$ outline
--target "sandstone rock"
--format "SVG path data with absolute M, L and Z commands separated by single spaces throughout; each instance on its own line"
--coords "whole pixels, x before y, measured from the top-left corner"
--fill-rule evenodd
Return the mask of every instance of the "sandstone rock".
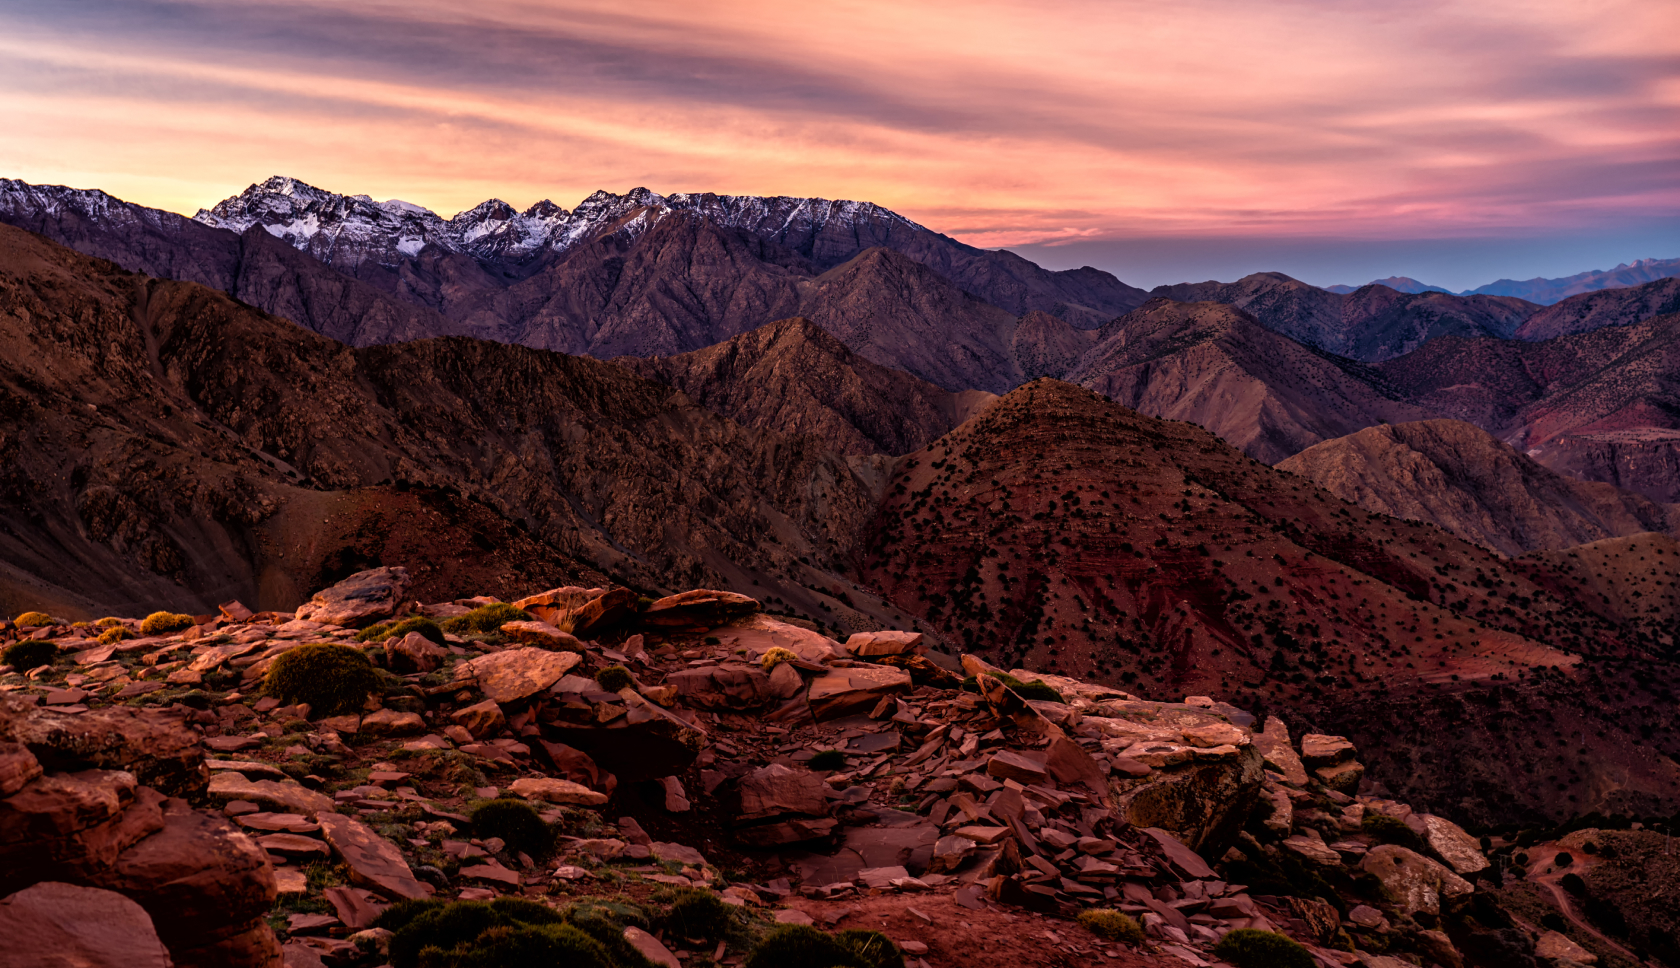
M 1235 755 L 1218 759 L 1193 761 L 1168 769 L 1159 769 L 1143 777 L 1110 777 L 1120 815 L 1135 826 L 1164 828 L 1193 849 L 1217 857 L 1230 845 L 1249 815 L 1259 792 L 1263 773 L 1260 752 L 1252 745 L 1239 748 Z
M 257 845 L 267 852 L 287 856 L 324 857 L 331 853 L 328 844 L 314 838 L 300 835 L 283 833 L 266 834 L 256 839 Z
M 818 775 L 810 771 L 773 763 L 748 774 L 739 781 L 741 812 L 738 819 L 742 821 L 760 820 L 785 814 L 797 814 L 820 817 L 828 815 L 827 786 Z
M 830 836 L 838 825 L 838 821 L 830 818 L 806 817 L 787 817 L 782 820 L 739 828 L 735 832 L 736 839 L 746 846 L 761 848 L 771 848 L 806 842 Z
M 472 737 L 481 739 L 492 735 L 502 729 L 505 724 L 505 717 L 501 708 L 494 700 L 488 700 L 460 709 L 451 714 L 451 719 L 470 733 Z
M 1364 773 L 1364 766 L 1356 760 L 1348 760 L 1326 766 L 1321 766 L 1314 769 L 1314 776 L 1328 788 L 1343 794 L 1353 795 L 1357 790 Z
M 1250 741 L 1248 732 L 1230 724 L 1217 723 L 1185 729 L 1182 733 L 1185 742 L 1191 746 L 1204 749 L 1225 746 L 1246 746 Z
M 871 658 L 879 656 L 894 656 L 914 654 L 922 652 L 923 633 L 899 631 L 856 632 L 849 637 L 844 647 L 848 653 L 861 658 Z
M 1535 943 L 1535 956 L 1543 960 L 1588 965 L 1597 964 L 1597 957 L 1562 933 L 1552 930 L 1546 930 Z
M 359 821 L 337 814 L 322 814 L 320 818 L 323 835 L 344 863 L 350 868 L 353 880 L 393 900 L 405 898 L 420 898 L 429 896 L 431 891 L 415 877 L 396 847 Z
M 677 670 L 667 677 L 667 684 L 675 686 L 679 697 L 686 705 L 713 710 L 744 710 L 758 708 L 775 699 L 769 680 L 759 665 L 735 662 L 726 662 L 722 664 Z
M 540 648 L 526 647 L 485 655 L 456 666 L 455 679 L 474 681 L 487 698 L 502 705 L 524 699 L 550 687 L 581 661 L 581 655 L 571 652 L 555 652 Z
M 771 696 L 779 700 L 790 699 L 805 691 L 805 680 L 791 663 L 784 662 L 776 665 L 769 673 L 767 679 L 767 687 Z
M 589 806 L 603 805 L 608 801 L 608 797 L 578 783 L 562 779 L 543 777 L 523 777 L 513 782 L 508 788 L 513 793 L 527 799 L 558 804 L 577 804 Z
M 1023 753 L 1005 750 L 993 755 L 987 762 L 987 774 L 1000 779 L 1012 779 L 1024 784 L 1042 784 L 1048 779 L 1048 773 L 1041 759 L 1037 759 Z
M 256 616 L 252 611 L 237 600 L 222 603 L 218 608 L 221 614 L 228 622 L 241 623 L 249 622 Z
M 644 627 L 657 630 L 701 630 L 715 628 L 733 619 L 759 611 L 760 604 L 750 597 L 726 591 L 695 589 L 657 600 L 646 611 L 636 615 L 636 622 Z
M 407 736 L 426 732 L 426 725 L 420 714 L 412 712 L 401 712 L 390 709 L 380 709 L 365 716 L 360 723 L 360 731 L 373 737 Z
M 556 627 L 565 629 L 578 638 L 586 639 L 617 624 L 632 613 L 637 599 L 636 593 L 628 588 L 590 589 L 568 586 L 551 590 L 513 602 L 515 606 Z
M 311 599 L 297 610 L 295 619 L 344 626 L 361 626 L 375 620 L 392 617 L 410 583 L 408 572 L 404 567 L 381 567 L 360 572 L 326 589 L 316 592 Z
M 211 796 L 225 800 L 240 799 L 267 805 L 283 813 L 293 813 L 311 817 L 333 811 L 334 804 L 331 798 L 302 786 L 293 781 L 251 780 L 236 772 L 221 772 L 212 777 L 208 791 Z
M 955 871 L 977 847 L 977 842 L 964 836 L 955 834 L 942 837 L 936 842 L 932 858 L 928 868 L 928 873 L 938 873 Z
M 1282 841 L 1282 846 L 1305 859 L 1322 866 L 1338 868 L 1342 865 L 1341 856 L 1325 843 L 1317 831 L 1311 828 L 1305 828 L 1302 833 L 1287 838 Z
M 807 699 L 813 717 L 820 722 L 860 711 L 868 712 L 885 696 L 911 691 L 912 683 L 911 676 L 901 670 L 878 666 L 858 666 L 850 668 L 837 669 L 827 675 L 816 678 L 810 684 Z
M 610 796 L 616 788 L 617 782 L 616 777 L 603 769 L 587 754 L 564 744 L 538 740 L 540 745 L 560 777 L 604 793 Z
M 1474 887 L 1445 867 L 1406 848 L 1395 845 L 1381 845 L 1370 850 L 1360 865 L 1361 869 L 1377 877 L 1393 899 L 1396 909 L 1407 915 L 1422 911 L 1436 916 L 1441 913 L 1443 902 L 1471 894 Z
M 509 640 L 530 646 L 546 649 L 578 653 L 582 653 L 585 647 L 582 641 L 573 635 L 542 621 L 513 621 L 502 624 L 499 632 Z
M 1192 756 L 1191 747 L 1175 743 L 1162 741 L 1144 741 L 1127 746 L 1119 755 L 1154 768 L 1163 768 L 1175 766 L 1190 760 Z
M 1433 850 L 1459 875 L 1467 876 L 1488 868 L 1490 864 L 1481 852 L 1479 841 L 1457 825 L 1444 818 L 1426 814 L 1420 816 L 1426 827 L 1425 838 Z
M 707 732 L 695 723 L 659 707 L 631 689 L 623 694 L 627 713 L 605 725 L 554 724 L 543 726 L 545 738 L 561 742 L 583 752 L 604 769 L 609 769 L 620 781 L 637 782 L 683 773 L 692 765 L 707 741 Z
M 624 929 L 624 938 L 633 947 L 649 962 L 662 968 L 682 968 L 681 962 L 654 936 L 639 928 L 632 926 Z
M 417 672 L 422 673 L 432 672 L 442 667 L 449 653 L 444 649 L 418 632 L 409 632 L 399 639 L 393 636 L 387 639 L 384 645 L 388 664 L 392 670 L 401 673 Z
M 1372 907 L 1363 904 L 1354 906 L 1349 912 L 1347 920 L 1364 929 L 1383 931 L 1387 930 L 1388 922 L 1382 912 Z
M 39 763 L 26 747 L 21 744 L 12 742 L 0 742 L 0 799 L 10 797 L 43 773 Z
M 208 777 L 199 735 L 185 725 L 177 714 L 119 706 L 91 709 L 78 714 L 37 707 L 14 696 L 0 696 L 0 741 L 18 742 L 32 749 L 38 758 L 49 751 L 55 759 L 129 772 L 141 783 L 171 795 L 193 796 L 202 792 Z
M 1301 758 L 1305 765 L 1311 767 L 1322 767 L 1352 759 L 1356 754 L 1355 745 L 1344 737 L 1311 733 L 1301 736 Z
M 0 965 L 37 968 L 172 968 L 172 961 L 144 908 L 117 892 L 46 881 L 0 899 Z

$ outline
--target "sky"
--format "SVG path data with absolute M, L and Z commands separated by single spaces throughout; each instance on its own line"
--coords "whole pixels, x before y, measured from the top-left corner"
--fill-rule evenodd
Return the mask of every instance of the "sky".
M 767 0 L 564 0 L 550 3 L 443 0 L 5 0 L 0 18 L 0 177 L 104 189 L 126 200 L 189 213 L 278 173 L 335 191 L 409 200 L 448 215 L 495 196 L 521 207 L 546 197 L 569 207 L 597 188 L 869 199 L 973 245 L 1011 248 L 1055 268 L 1092 263 L 1140 286 L 1279 269 L 1318 285 L 1406 274 L 1458 290 L 1503 277 L 1560 276 L 1644 257 L 1680 257 L 1680 4 L 1670 0 L 1172 0 L 827 0 L 819 5 Z

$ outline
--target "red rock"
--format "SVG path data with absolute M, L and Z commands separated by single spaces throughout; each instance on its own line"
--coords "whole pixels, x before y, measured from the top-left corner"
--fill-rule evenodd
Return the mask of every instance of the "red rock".
M 376 737 L 414 735 L 425 731 L 426 725 L 421 716 L 414 712 L 401 712 L 390 709 L 380 709 L 365 716 L 360 725 L 361 732 Z
M 315 593 L 310 600 L 296 611 L 296 620 L 346 626 L 359 626 L 375 620 L 391 617 L 410 583 L 407 569 L 400 567 L 381 567 L 357 573 L 330 587 Z
M 575 804 L 589 806 L 597 806 L 605 804 L 609 798 L 605 795 L 594 791 L 585 786 L 568 780 L 546 777 L 523 777 L 513 782 L 508 789 L 513 793 L 527 799 L 558 804 Z
M 117 892 L 47 881 L 0 899 L 0 965 L 30 968 L 171 968 L 172 961 L 144 908 Z
M 585 647 L 582 641 L 573 635 L 542 621 L 512 621 L 503 624 L 499 630 L 504 637 L 514 642 L 545 649 L 578 653 L 582 653 Z
M 555 771 L 563 778 L 610 795 L 615 791 L 617 781 L 614 775 L 600 768 L 591 757 L 581 751 L 564 744 L 538 740 L 539 744 L 547 755 Z
M 321 841 L 314 838 L 288 833 L 273 833 L 257 838 L 256 843 L 268 852 L 290 856 L 327 856 L 330 852 L 329 847 Z
M 0 696 L 0 740 L 25 744 L 36 751 L 49 750 L 64 760 L 129 772 L 139 782 L 173 795 L 196 795 L 203 792 L 207 777 L 199 735 L 184 724 L 177 714 L 115 706 L 75 714 L 36 707 L 14 696 Z
M 657 600 L 645 611 L 635 616 L 637 623 L 646 627 L 665 630 L 708 629 L 724 624 L 730 620 L 759 611 L 760 604 L 750 597 L 726 591 L 695 589 Z
M 628 588 L 588 589 L 573 586 L 554 589 L 516 601 L 513 605 L 528 612 L 543 622 L 566 629 L 579 638 L 588 638 L 617 624 L 632 612 L 639 596 Z
M 987 762 L 987 774 L 1000 779 L 1013 779 L 1024 784 L 1043 784 L 1048 778 L 1049 774 L 1041 758 L 1013 751 L 1005 750 L 993 755 Z
M 633 947 L 649 962 L 662 968 L 682 968 L 681 963 L 656 937 L 632 925 L 624 930 L 624 938 Z
M 220 612 L 228 621 L 238 623 L 249 623 L 254 617 L 254 613 L 236 599 L 219 605 Z
M 441 668 L 449 653 L 443 648 L 417 632 L 409 632 L 399 639 L 393 636 L 387 639 L 384 646 L 388 664 L 392 670 L 401 673 L 415 672 L 428 673 Z
M 827 786 L 819 775 L 808 770 L 792 768 L 781 764 L 772 764 L 747 774 L 739 782 L 741 805 L 740 821 L 760 820 L 785 814 L 799 814 L 820 817 L 828 815 Z
M 845 648 L 848 653 L 863 658 L 916 654 L 922 651 L 923 633 L 899 631 L 856 632 L 848 638 Z
M 459 876 L 464 879 L 503 885 L 509 887 L 518 887 L 522 882 L 519 874 L 494 861 L 486 863 L 461 866 Z
M 677 670 L 667 677 L 667 684 L 674 686 L 685 705 L 712 710 L 744 710 L 758 708 L 777 698 L 771 688 L 769 679 L 758 664 L 727 662 L 722 664 Z
M 505 727 L 505 717 L 500 707 L 496 701 L 488 699 L 480 703 L 465 707 L 451 714 L 451 718 L 470 733 L 473 738 L 481 738 L 492 735 Z
M 387 905 L 370 892 L 354 888 L 332 887 L 323 890 L 323 896 L 334 908 L 340 920 L 351 929 L 358 931 L 371 927 L 373 922 Z
M 556 652 L 534 647 L 525 647 L 485 655 L 460 664 L 455 669 L 456 680 L 474 682 L 487 698 L 498 703 L 513 703 L 547 689 L 581 661 L 582 656 L 574 652 Z
M 319 817 L 323 834 L 340 858 L 350 869 L 354 880 L 392 899 L 428 897 L 432 891 L 416 879 L 396 847 L 359 821 L 337 814 L 322 813 Z
M 910 691 L 913 684 L 909 674 L 888 666 L 859 666 L 837 669 L 812 681 L 807 696 L 810 712 L 818 722 L 841 717 L 850 713 L 870 710 L 884 697 Z
M 26 747 L 21 744 L 9 742 L 0 742 L 0 799 L 11 796 L 43 773 L 39 763 Z

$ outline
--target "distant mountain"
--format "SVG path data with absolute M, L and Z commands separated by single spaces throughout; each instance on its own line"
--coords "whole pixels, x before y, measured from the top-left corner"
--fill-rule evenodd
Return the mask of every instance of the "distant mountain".
M 1303 343 L 1348 358 L 1370 362 L 1401 356 L 1432 340 L 1446 335 L 1507 337 L 1539 307 L 1514 298 L 1487 296 L 1457 296 L 1441 292 L 1403 293 L 1375 283 L 1346 294 L 1327 291 L 1279 273 L 1256 273 L 1232 283 L 1209 282 L 1155 287 L 1149 295 L 1185 302 L 1222 302 L 1242 309 L 1268 328 Z
M 1624 263 L 1610 270 L 1591 270 L 1563 278 L 1549 279 L 1538 277 L 1523 281 L 1505 279 L 1462 293 L 1466 295 L 1478 294 L 1517 297 L 1542 305 L 1550 305 L 1577 294 L 1607 289 L 1634 286 L 1660 279 L 1680 276 L 1680 259 L 1641 259 L 1630 264 Z
M 1608 538 L 1651 532 L 1674 534 L 1680 522 L 1680 507 L 1666 507 L 1608 484 L 1575 480 L 1550 470 L 1471 424 L 1452 420 L 1433 420 L 1370 427 L 1348 436 L 1320 443 L 1277 464 L 1278 469 L 1303 476 L 1327 491 L 1372 512 L 1435 524 L 1463 538 L 1512 556 L 1538 550 L 1556 550 Z
M 1342 436 L 1374 423 L 1422 419 L 1430 414 L 1386 394 L 1376 373 L 1358 364 L 1315 351 L 1262 326 L 1251 315 L 1221 302 L 1185 303 L 1158 298 L 1099 330 L 1098 343 L 1064 377 L 1146 415 L 1197 423 L 1258 460 L 1272 464 L 1321 441 Z
M 1365 285 L 1381 285 L 1402 293 L 1415 294 L 1426 292 L 1435 292 L 1450 293 L 1451 291 L 1444 288 L 1423 283 L 1413 278 L 1401 276 L 1393 276 L 1382 279 L 1375 280 Z M 1324 288 L 1329 292 L 1343 294 L 1355 292 L 1364 286 L 1331 285 Z
M 1611 326 L 1631 325 L 1657 316 L 1680 311 L 1680 278 L 1665 278 L 1635 286 L 1600 290 L 1572 296 L 1543 309 L 1528 318 L 1513 334 L 1518 340 L 1541 340 Z

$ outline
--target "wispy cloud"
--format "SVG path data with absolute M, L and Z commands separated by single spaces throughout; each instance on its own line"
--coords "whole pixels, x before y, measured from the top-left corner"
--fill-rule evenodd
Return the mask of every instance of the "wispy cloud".
M 821 5 L 745 0 L 615 3 L 130 0 L 19 0 L 0 9 L 0 171 L 21 177 L 102 187 L 135 200 L 190 211 L 276 171 L 333 189 L 404 198 L 450 212 L 496 194 L 520 205 L 546 196 L 569 205 L 595 188 L 807 194 L 875 200 L 979 245 L 1147 235 L 1250 234 L 1409 238 L 1603 227 L 1625 217 L 1680 213 L 1680 9 L 1663 0 L 1492 2 L 1060 2 L 832 0 Z

